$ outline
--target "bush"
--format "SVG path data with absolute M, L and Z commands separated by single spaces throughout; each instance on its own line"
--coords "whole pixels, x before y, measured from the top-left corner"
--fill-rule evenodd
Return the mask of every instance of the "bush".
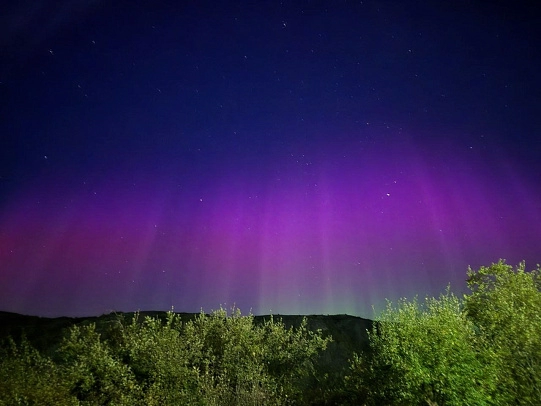
M 165 326 L 155 319 L 148 318 L 140 325 L 135 319 L 124 334 L 124 348 L 138 380 L 144 389 L 146 404 L 164 404 L 195 403 L 223 405 L 252 404 L 281 404 L 301 400 L 304 389 L 304 378 L 311 372 L 316 355 L 326 347 L 328 340 L 322 338 L 320 333 L 315 334 L 307 330 L 305 319 L 299 329 L 286 329 L 282 322 L 271 319 L 257 326 L 252 315 L 242 316 L 240 310 L 234 308 L 229 316 L 223 308 L 208 316 L 202 313 L 193 320 L 183 324 L 177 315 L 169 312 Z
M 42 355 L 36 350 L 23 338 L 22 342 L 17 346 L 12 339 L 0 350 L 0 405 L 4 406 L 25 405 L 78 405 L 77 399 L 71 395 L 69 384 L 64 380 L 65 376 L 60 368 L 50 359 Z
M 501 260 L 489 267 L 481 267 L 478 271 L 468 270 L 468 285 L 473 292 L 465 297 L 465 311 L 468 317 L 478 328 L 484 343 L 484 351 L 490 356 L 490 360 L 494 365 L 496 385 L 494 396 L 498 404 L 515 405 L 541 405 L 541 272 L 539 268 L 526 273 L 524 261 L 514 268 Z
M 275 405 L 303 403 L 303 395 L 316 357 L 326 346 L 330 339 L 323 339 L 320 332 L 315 333 L 308 331 L 305 319 L 298 329 L 286 329 L 283 323 L 272 319 L 255 325 L 253 315 L 243 316 L 237 308 L 229 315 L 223 308 L 208 315 L 202 313 L 193 320 L 184 323 L 178 314 L 168 312 L 165 320 L 149 317 L 142 319 L 136 313 L 130 322 L 120 318 L 105 329 L 102 337 L 95 324 L 72 328 L 62 342 L 53 360 L 42 356 L 26 343 L 19 347 L 13 344 L 10 355 L 1 359 L 0 404 L 19 405 L 40 404 L 69 405 L 73 404 L 92 405 Z
M 138 404 L 141 392 L 131 367 L 118 357 L 119 349 L 112 346 L 110 342 L 101 339 L 101 335 L 97 331 L 94 323 L 88 326 L 80 327 L 75 326 L 71 328 L 69 336 L 63 340 L 58 352 L 59 364 L 65 375 L 71 392 L 83 405 L 134 405 Z
M 209 315 L 202 313 L 186 321 L 178 314 L 169 311 L 164 317 L 121 316 L 103 325 L 74 326 L 70 329 L 52 357 L 39 353 L 24 338 L 18 346 L 11 339 L 0 351 L 0 405 L 268 405 L 313 404 L 390 405 L 541 405 L 541 269 L 526 272 L 524 262 L 514 268 L 501 261 L 475 271 L 469 268 L 467 283 L 472 292 L 460 299 L 448 290 L 437 298 L 428 298 L 423 301 L 402 299 L 395 305 L 390 302 L 369 332 L 370 350 L 353 356 L 347 376 L 342 380 L 342 371 L 315 370 L 315 362 L 330 341 L 319 332 L 308 331 L 306 317 L 297 328 L 286 328 L 283 322 L 272 317 L 256 322 L 253 315 L 242 316 L 239 309 L 220 309 Z
M 541 405 L 541 274 L 539 268 L 527 273 L 523 262 L 514 269 L 502 260 L 489 267 L 481 267 L 478 271 L 468 270 L 468 285 L 472 292 L 461 300 L 452 294 L 449 289 L 437 299 L 427 298 L 424 302 L 400 300 L 395 308 L 390 302 L 370 333 L 370 351 L 356 356 L 350 362 L 351 371 L 347 379 L 347 387 L 357 404 L 384 405 Z
M 446 294 L 441 295 L 439 299 L 427 298 L 422 305 L 416 299 L 410 302 L 402 299 L 395 308 L 389 303 L 369 336 L 371 343 L 370 353 L 355 357 L 351 365 L 352 372 L 349 379 L 359 393 L 364 394 L 364 401 L 374 405 L 390 404 L 397 405 L 424 405 L 428 404 L 449 405 L 484 405 L 490 397 L 491 383 L 486 380 L 488 372 L 486 366 L 476 349 L 476 337 L 474 325 L 462 313 L 460 300 L 448 290 Z

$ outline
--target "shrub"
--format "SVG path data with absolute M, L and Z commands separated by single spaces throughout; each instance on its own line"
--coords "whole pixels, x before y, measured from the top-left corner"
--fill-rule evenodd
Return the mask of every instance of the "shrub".
M 469 268 L 467 284 L 473 292 L 465 297 L 465 311 L 468 317 L 478 328 L 484 343 L 483 350 L 490 355 L 490 360 L 494 365 L 496 384 L 494 396 L 498 404 L 541 405 L 541 272 L 539 268 L 526 273 L 524 261 L 514 268 L 501 260 L 488 267 L 482 267 L 476 272 Z
M 192 320 L 183 322 L 178 314 L 168 312 L 165 319 L 146 317 L 142 320 L 138 313 L 128 322 L 122 317 L 99 332 L 95 324 L 72 327 L 59 346 L 54 360 L 45 357 L 26 343 L 17 346 L 13 343 L 0 362 L 0 405 L 45 405 L 180 405 L 276 405 L 302 403 L 307 380 L 312 370 L 315 358 L 326 346 L 329 340 L 321 338 L 321 332 L 315 333 L 308 331 L 305 319 L 298 329 L 287 329 L 281 321 L 268 320 L 261 324 L 255 324 L 253 315 L 243 316 L 237 308 L 229 314 L 223 308 L 208 315 L 202 313 Z
M 140 389 L 137 383 L 132 369 L 117 356 L 118 351 L 110 346 L 108 340 L 102 340 L 100 335 L 96 330 L 96 324 L 81 327 L 75 326 L 71 328 L 69 334 L 63 341 L 58 351 L 58 358 L 69 385 L 71 393 L 83 404 L 94 405 L 136 405 L 140 398 Z
M 0 405 L 10 406 L 19 405 L 78 405 L 77 399 L 71 395 L 69 384 L 64 380 L 65 376 L 60 368 L 50 358 L 43 356 L 36 350 L 23 338 L 22 342 L 17 346 L 12 339 L 0 350 Z
M 422 305 L 416 298 L 412 301 L 401 300 L 395 308 L 390 302 L 370 334 L 371 349 L 369 353 L 353 358 L 351 365 L 352 372 L 349 379 L 356 389 L 364 395 L 364 400 L 370 404 L 417 405 L 435 404 L 442 405 L 481 405 L 486 404 L 492 389 L 491 383 L 486 380 L 488 372 L 482 358 L 477 352 L 475 328 L 462 312 L 460 300 L 448 290 L 438 299 L 428 297 Z
M 482 267 L 476 271 L 469 269 L 467 282 L 472 292 L 461 300 L 452 294 L 449 289 L 437 299 L 427 298 L 424 302 L 400 300 L 395 308 L 390 301 L 370 333 L 370 351 L 356 356 L 351 360 L 347 386 L 355 402 L 368 404 L 419 405 L 541 405 L 541 273 L 539 266 L 533 271 L 527 273 L 523 262 L 514 269 L 501 260 L 489 267 Z

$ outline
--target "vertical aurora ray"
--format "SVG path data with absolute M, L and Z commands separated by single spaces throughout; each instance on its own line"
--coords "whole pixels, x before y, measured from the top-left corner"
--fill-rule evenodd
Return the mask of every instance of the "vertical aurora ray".
M 371 147 L 368 151 L 352 148 L 335 150 L 317 144 L 309 168 L 295 169 L 294 165 L 273 174 L 272 168 L 282 165 L 280 156 L 267 157 L 265 170 L 222 169 L 218 161 L 205 176 L 194 177 L 188 182 L 175 182 L 162 173 L 145 172 L 138 183 L 117 168 L 91 185 L 65 183 L 55 178 L 40 179 L 41 187 L 33 185 L 7 201 L 0 218 L 0 309 L 46 315 L 97 314 L 112 310 L 152 309 L 190 311 L 235 305 L 255 313 L 346 313 L 372 317 L 371 305 L 381 306 L 383 298 L 438 294 L 449 282 L 457 289 L 463 289 L 466 267 L 487 264 L 502 257 L 514 262 L 525 258 L 532 266 L 539 252 L 541 191 L 509 160 L 497 164 L 485 158 L 476 162 L 474 152 L 409 143 Z

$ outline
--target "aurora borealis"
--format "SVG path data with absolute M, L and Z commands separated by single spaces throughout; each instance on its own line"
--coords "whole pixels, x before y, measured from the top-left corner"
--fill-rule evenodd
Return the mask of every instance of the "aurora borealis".
M 111 311 L 156 310 L 196 311 L 234 305 L 257 314 L 351 314 L 372 318 L 372 305 L 381 306 L 385 299 L 439 294 L 450 283 L 454 291 L 464 290 L 467 265 L 478 267 L 505 258 L 510 264 L 524 259 L 530 267 L 540 262 L 541 234 L 541 122 L 539 29 L 532 11 L 474 2 L 443 6 L 389 2 L 227 2 L 217 7 L 211 2 L 118 2 L 114 7 L 103 2 L 66 1 L 12 6 L 10 25 L 4 27 L 5 62 L 0 72 L 2 152 L 0 187 L 0 310 L 47 316 L 100 314 Z

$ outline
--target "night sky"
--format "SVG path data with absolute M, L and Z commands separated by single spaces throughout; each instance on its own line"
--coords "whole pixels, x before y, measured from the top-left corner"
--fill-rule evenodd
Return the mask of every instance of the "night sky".
M 449 283 L 456 293 L 465 292 L 466 270 L 504 259 L 513 264 L 524 259 L 529 270 L 541 261 L 541 12 L 512 1 L 138 1 L 24 1 L 9 1 L 0 18 L 0 310 L 45 316 L 80 316 L 139 310 L 209 311 L 234 305 L 257 314 L 350 314 L 371 318 L 387 299 L 440 294 Z

